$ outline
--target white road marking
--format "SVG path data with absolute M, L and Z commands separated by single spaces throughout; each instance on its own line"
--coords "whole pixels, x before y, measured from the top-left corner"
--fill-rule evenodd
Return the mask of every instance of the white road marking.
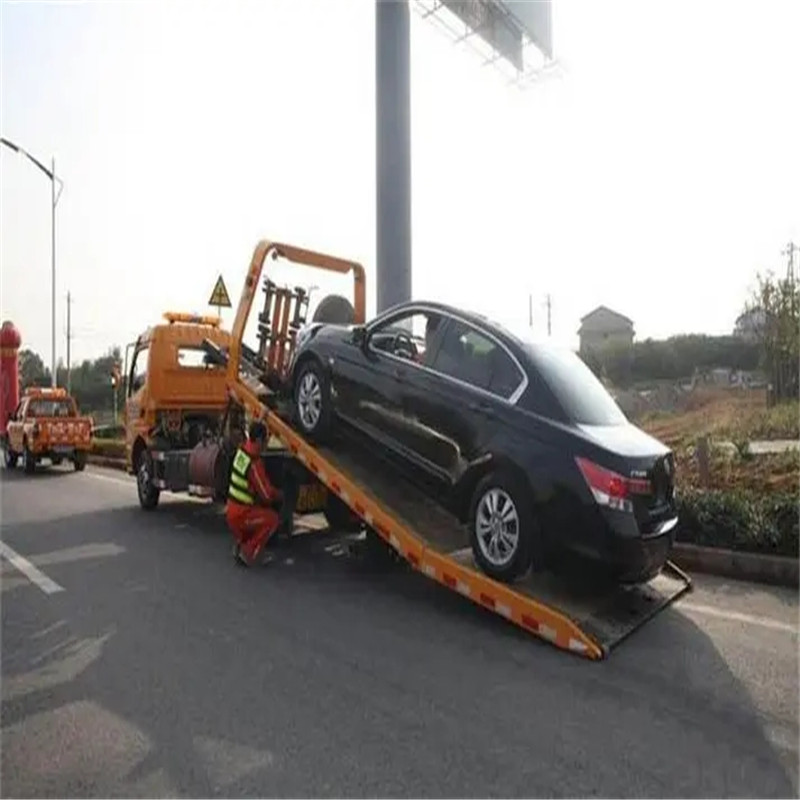
M 132 479 L 123 479 L 105 475 L 93 471 L 84 473 L 87 476 L 96 479 L 125 486 L 127 488 L 135 487 L 135 481 Z
M 710 606 L 679 601 L 677 606 L 687 611 L 723 619 L 745 623 L 798 635 L 798 626 L 761 616 L 756 616 L 725 610 Z
M 33 583 L 37 585 L 44 593 L 49 594 L 64 591 L 64 588 L 51 579 L 42 572 L 29 561 L 11 548 L 4 542 L 0 541 L 0 555 L 4 557 Z

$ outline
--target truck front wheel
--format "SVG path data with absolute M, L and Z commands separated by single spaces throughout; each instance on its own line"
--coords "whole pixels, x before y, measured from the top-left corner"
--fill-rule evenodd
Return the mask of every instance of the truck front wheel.
M 141 507 L 145 510 L 152 510 L 156 508 L 158 504 L 160 496 L 160 491 L 154 482 L 154 464 L 151 455 L 147 450 L 144 450 L 139 457 L 137 471 L 137 485 L 138 495 Z

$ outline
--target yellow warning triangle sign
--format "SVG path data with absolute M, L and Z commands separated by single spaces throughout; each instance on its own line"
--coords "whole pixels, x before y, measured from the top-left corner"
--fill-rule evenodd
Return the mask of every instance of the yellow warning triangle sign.
M 220 307 L 232 307 L 230 299 L 222 277 L 221 275 L 220 275 L 213 289 L 208 305 Z

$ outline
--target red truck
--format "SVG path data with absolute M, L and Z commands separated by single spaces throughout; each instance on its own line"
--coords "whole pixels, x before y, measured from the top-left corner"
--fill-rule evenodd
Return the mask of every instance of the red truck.
M 92 441 L 93 419 L 87 416 L 80 416 L 75 400 L 62 388 L 44 388 L 34 387 L 26 390 L 17 408 L 9 420 L 2 443 L 5 466 L 12 470 L 20 457 L 26 473 L 34 473 L 37 464 L 46 459 L 56 466 L 66 459 L 72 462 L 76 471 L 81 471 L 85 468 Z

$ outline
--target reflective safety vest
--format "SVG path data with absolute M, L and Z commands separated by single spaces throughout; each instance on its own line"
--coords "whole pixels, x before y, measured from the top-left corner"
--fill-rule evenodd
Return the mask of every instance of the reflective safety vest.
M 247 505 L 254 505 L 255 499 L 250 489 L 247 477 L 252 461 L 251 457 L 242 449 L 237 449 L 233 462 L 230 483 L 228 493 L 229 497 L 240 503 Z

